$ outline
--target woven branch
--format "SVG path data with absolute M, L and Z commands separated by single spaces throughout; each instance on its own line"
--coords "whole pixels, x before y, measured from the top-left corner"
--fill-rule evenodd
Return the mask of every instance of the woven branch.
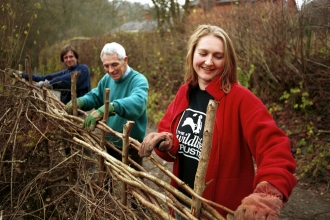
M 109 133 L 123 139 L 123 134 L 114 131 L 103 122 L 98 122 L 96 132 L 88 132 L 81 127 L 86 112 L 79 110 L 82 116 L 78 117 L 66 114 L 62 103 L 47 90 L 45 96 L 42 90 L 17 77 L 11 78 L 6 75 L 0 86 L 0 94 L 2 106 L 0 110 L 0 139 L 3 143 L 0 147 L 0 209 L 5 219 L 29 218 L 38 219 L 118 219 L 123 216 L 127 219 L 172 219 L 169 213 L 169 207 L 188 219 L 195 219 L 184 205 L 191 205 L 191 199 L 163 180 L 158 178 L 144 168 L 139 166 L 128 157 L 129 162 L 134 164 L 137 170 L 117 160 L 106 152 L 101 141 L 101 132 Z M 154 165 L 154 169 L 177 182 L 191 195 L 201 200 L 202 207 L 200 212 L 208 219 L 223 219 L 214 207 L 226 208 L 200 197 L 195 192 L 163 166 L 162 162 L 152 156 L 146 159 Z M 128 138 L 129 146 L 139 150 L 140 144 L 136 139 Z M 127 206 L 121 202 L 123 191 L 123 183 L 126 187 L 127 197 Z M 120 152 L 112 143 L 105 141 L 104 146 Z M 105 169 L 99 169 L 99 159 L 104 160 Z M 99 178 L 101 171 L 104 178 Z M 0 74 L 5 74 L 0 69 Z M 182 200 L 185 204 L 178 202 Z

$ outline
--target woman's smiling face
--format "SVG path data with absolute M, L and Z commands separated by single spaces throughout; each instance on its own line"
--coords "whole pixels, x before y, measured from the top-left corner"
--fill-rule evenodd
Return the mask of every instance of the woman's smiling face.
M 193 67 L 196 72 L 198 76 L 198 82 L 200 89 L 205 90 L 205 87 L 211 82 L 214 77 L 222 72 L 224 68 L 224 47 L 223 42 L 219 38 L 212 35 L 208 35 L 201 38 L 197 44 L 194 52 L 193 59 Z

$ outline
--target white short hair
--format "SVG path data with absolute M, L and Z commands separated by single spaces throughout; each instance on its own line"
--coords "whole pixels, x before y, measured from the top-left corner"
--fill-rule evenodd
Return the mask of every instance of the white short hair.
M 103 48 L 100 55 L 100 57 L 102 62 L 102 57 L 104 54 L 111 55 L 115 53 L 117 54 L 119 59 L 122 60 L 126 57 L 126 53 L 124 47 L 121 45 L 115 42 L 111 42 L 113 43 L 107 43 Z

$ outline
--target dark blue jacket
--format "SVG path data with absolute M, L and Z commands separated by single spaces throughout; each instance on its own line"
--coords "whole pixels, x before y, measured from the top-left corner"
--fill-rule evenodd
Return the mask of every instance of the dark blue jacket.
M 84 64 L 79 64 L 75 66 L 67 69 L 65 69 L 60 71 L 52 74 L 48 74 L 44 76 L 32 75 L 32 80 L 36 82 L 48 80 L 52 86 L 54 90 L 57 90 L 61 92 L 61 100 L 64 104 L 68 103 L 71 99 L 71 77 L 70 73 L 75 71 L 79 71 L 80 73 L 77 82 L 77 97 L 81 97 L 87 93 L 91 90 L 90 75 L 88 66 Z M 28 74 L 24 73 L 22 77 L 28 80 Z

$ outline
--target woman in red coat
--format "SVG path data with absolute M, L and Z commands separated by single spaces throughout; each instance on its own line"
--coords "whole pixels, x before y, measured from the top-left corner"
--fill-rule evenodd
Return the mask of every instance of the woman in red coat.
M 165 114 L 159 123 L 157 132 L 149 133 L 142 143 L 139 156 L 150 156 L 153 149 L 164 160 L 173 162 L 173 173 L 192 188 L 194 187 L 194 181 L 202 145 L 203 132 L 207 106 L 210 99 L 218 102 L 212 140 L 212 147 L 205 182 L 209 183 L 203 194 L 204 198 L 215 202 L 235 211 L 235 219 L 278 219 L 280 210 L 288 199 L 296 183 L 296 179 L 293 174 L 296 165 L 290 150 L 290 141 L 283 131 L 279 129 L 263 103 L 250 91 L 238 83 L 236 54 L 232 43 L 226 32 L 216 26 L 200 25 L 191 36 L 188 43 L 188 50 L 186 59 L 185 84 L 180 87 L 173 102 L 169 105 Z M 187 195 L 192 197 L 172 180 L 171 184 Z M 217 210 L 225 217 L 227 213 L 221 209 Z M 254 169 L 254 160 L 257 166 L 257 170 Z M 184 219 L 178 215 L 176 219 Z

